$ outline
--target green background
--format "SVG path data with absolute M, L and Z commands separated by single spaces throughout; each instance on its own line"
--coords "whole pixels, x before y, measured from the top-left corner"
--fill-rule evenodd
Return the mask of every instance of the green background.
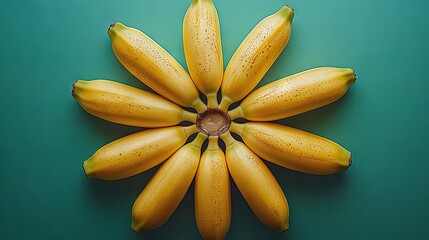
M 314 176 L 295 172 L 269 164 L 288 198 L 290 209 L 290 230 L 282 234 L 275 233 L 257 220 L 234 185 L 232 189 L 232 223 L 227 239 L 428 239 L 429 165 L 427 136 L 429 132 L 429 97 L 428 60 L 429 54 L 428 1 L 371 0 L 349 1 L 337 0 L 291 1 L 257 0 L 214 0 L 220 17 L 225 64 L 248 31 L 262 18 L 275 12 L 285 3 L 296 9 L 290 43 L 259 86 L 287 75 L 318 66 L 353 67 L 359 79 L 344 97 L 331 105 L 278 122 L 318 134 L 338 142 L 353 153 L 353 166 L 346 172 L 329 176 Z M 106 31 L 110 23 L 119 21 L 142 30 L 158 42 L 185 67 L 181 35 L 182 20 L 190 1 L 167 0 L 159 1 L 133 0 L 113 1 L 16 0 L 0 2 L 1 105 L 0 184 L 0 239 L 141 239 L 130 227 L 132 203 L 155 171 L 155 168 L 132 178 L 112 182 L 87 179 L 82 170 L 81 163 L 102 145 L 141 129 L 110 123 L 96 118 L 84 112 L 71 96 L 71 85 L 78 79 L 105 78 L 140 87 L 146 88 L 119 64 L 112 52 Z M 161 228 L 144 233 L 143 239 L 200 239 L 194 219 L 192 187 L 172 218 Z

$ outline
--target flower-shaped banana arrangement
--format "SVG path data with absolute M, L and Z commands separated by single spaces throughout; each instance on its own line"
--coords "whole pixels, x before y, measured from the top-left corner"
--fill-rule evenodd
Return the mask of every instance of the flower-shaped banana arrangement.
M 339 145 L 327 139 L 300 130 L 269 122 L 302 113 L 328 104 L 343 96 L 356 79 L 353 69 L 328 67 L 316 68 L 283 78 L 252 91 L 280 54 L 288 43 L 294 11 L 288 6 L 281 7 L 277 12 L 260 21 L 249 33 L 235 52 L 224 71 L 219 21 L 217 12 L 211 0 L 193 0 L 185 15 L 183 23 L 183 38 L 185 57 L 190 74 L 166 51 L 147 35 L 136 29 L 128 27 L 118 22 L 110 26 L 108 30 L 113 50 L 117 58 L 126 69 L 159 95 L 108 80 L 77 81 L 73 86 L 73 96 L 88 113 L 109 121 L 127 125 L 150 128 L 119 139 L 102 147 L 82 164 L 88 177 L 109 180 L 128 178 L 163 163 L 135 201 L 132 211 L 132 228 L 140 233 L 160 226 L 168 220 L 180 203 L 191 183 L 195 178 L 195 216 L 198 229 L 204 239 L 224 239 L 228 231 L 231 219 L 231 209 L 230 176 L 257 217 L 263 223 L 279 233 L 288 229 L 289 210 L 287 201 L 282 189 L 262 159 L 293 170 L 320 175 L 336 173 L 347 169 L 351 163 L 351 153 Z M 237 133 L 244 142 L 236 140 L 229 132 Z M 224 152 L 218 145 L 219 137 L 226 146 Z M 209 143 L 203 153 L 201 148 L 207 138 Z M 230 104 L 241 101 L 236 108 L 230 109 Z M 239 118 L 249 120 L 244 123 L 233 121 Z M 200 92 L 206 96 L 206 103 L 200 99 Z M 221 96 L 220 104 L 217 99 L 220 90 Z M 194 108 L 196 113 L 188 109 Z

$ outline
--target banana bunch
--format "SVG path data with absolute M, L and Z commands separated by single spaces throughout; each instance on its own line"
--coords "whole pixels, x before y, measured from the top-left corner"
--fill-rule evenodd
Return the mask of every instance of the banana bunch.
M 73 86 L 72 94 L 85 111 L 97 117 L 116 123 L 147 128 L 151 128 L 121 138 L 102 147 L 83 163 L 85 174 L 91 178 L 114 180 L 130 177 L 162 164 L 137 198 L 132 209 L 132 229 L 139 233 L 159 227 L 170 218 L 180 203 L 194 179 L 195 218 L 198 230 L 204 239 L 225 239 L 231 223 L 231 177 L 257 218 L 268 227 L 278 232 L 286 231 L 289 226 L 289 206 L 283 190 L 263 160 L 297 171 L 319 175 L 334 174 L 348 169 L 352 162 L 351 153 L 335 142 L 308 132 L 269 122 L 303 113 L 329 104 L 341 98 L 356 81 L 356 75 L 351 68 L 319 67 L 285 77 L 252 91 L 284 49 L 289 41 L 294 11 L 290 6 L 281 7 L 277 12 L 261 20 L 249 33 L 236 50 L 224 71 L 219 19 L 212 0 L 192 0 L 183 20 L 183 39 L 184 53 L 189 73 L 166 51 L 147 35 L 141 31 L 118 22 L 110 26 L 108 32 L 114 53 L 121 64 L 137 78 L 160 95 L 107 80 L 77 81 Z M 233 139 L 232 132 L 240 136 L 241 140 Z M 223 141 L 225 148 L 219 147 L 219 141 Z M 232 109 L 230 105 L 237 102 L 238 106 Z M 245 123 L 241 123 L 235 119 L 246 119 Z M 205 95 L 206 101 L 200 99 L 200 94 Z M 222 98 L 218 103 L 219 92 Z

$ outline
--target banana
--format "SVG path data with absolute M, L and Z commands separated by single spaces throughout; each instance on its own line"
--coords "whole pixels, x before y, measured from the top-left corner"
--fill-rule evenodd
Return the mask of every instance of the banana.
M 253 121 L 270 121 L 288 117 L 318 108 L 333 102 L 342 97 L 356 80 L 355 72 L 349 68 L 322 67 L 309 70 L 275 81 L 260 88 L 254 91 L 244 98 L 238 107 L 229 112 L 231 119 L 242 118 Z
M 244 144 L 235 140 L 228 131 L 221 136 L 226 146 L 226 159 L 228 168 L 231 175 L 239 190 L 255 214 L 260 220 L 264 224 L 278 232 L 282 232 L 288 229 L 289 225 L 289 210 L 287 201 L 282 189 L 269 169 L 259 157 L 254 153 Z
M 195 216 L 198 229 L 203 239 L 224 239 L 229 229 L 231 218 L 231 199 L 229 175 L 223 151 L 218 147 L 218 137 L 210 136 L 208 146 L 206 150 L 202 155 L 195 179 Z
M 119 22 L 109 26 L 108 34 L 111 40 L 112 48 L 117 58 L 126 69 L 142 82 L 161 95 L 173 102 L 181 106 L 194 108 L 200 113 L 204 112 L 206 108 L 205 104 L 201 101 L 198 91 L 189 75 L 184 69 L 170 54 L 144 33 L 136 29 L 128 27 Z
M 325 138 L 306 132 L 296 129 L 273 123 L 265 122 L 251 122 L 240 124 L 232 122 L 230 130 L 240 135 L 247 146 L 255 153 L 262 158 L 266 160 L 290 169 L 306 173 L 322 175 L 336 173 L 347 169 L 351 164 L 351 153 L 339 145 Z
M 196 173 L 198 167 L 202 145 L 207 136 L 201 133 L 199 133 L 193 142 L 185 145 L 172 155 L 157 171 L 136 200 L 133 206 L 132 213 L 132 229 L 140 233 L 144 231 L 159 227 L 168 220 L 178 206 L 185 195 Z
M 284 6 L 279 11 L 272 15 L 267 17 L 259 22 L 246 37 L 234 53 L 225 70 L 221 88 L 222 98 L 219 109 L 226 112 L 230 104 L 240 100 L 248 94 L 259 82 L 283 50 L 287 44 L 291 33 L 291 25 L 294 14 L 293 10 L 288 6 Z
M 128 125 L 142 127 L 159 127 L 172 126 L 184 121 L 190 121 L 195 123 L 197 115 L 187 111 L 175 104 L 155 94 L 129 86 L 111 81 L 105 80 L 96 80 L 88 81 L 78 80 L 73 86 L 72 94 L 81 106 L 89 113 L 100 118 L 113 122 Z
M 83 166 L 85 173 L 88 177 L 109 180 L 115 180 L 124 178 L 135 175 L 151 168 L 161 163 L 169 157 L 184 144 L 189 136 L 197 131 L 195 124 L 187 127 L 176 126 L 146 130 L 123 137 L 104 146 L 95 152 L 91 157 L 84 161 Z
M 185 57 L 190 74 L 197 88 L 207 97 L 208 107 L 214 109 L 218 108 L 217 93 L 222 82 L 223 74 L 223 61 L 219 19 L 214 5 L 212 0 L 193 0 L 185 15 L 183 23 L 183 41 Z

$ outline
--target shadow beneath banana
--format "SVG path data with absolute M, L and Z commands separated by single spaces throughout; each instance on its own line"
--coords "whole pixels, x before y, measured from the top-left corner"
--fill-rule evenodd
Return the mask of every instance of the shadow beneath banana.
M 79 106 L 76 106 L 76 115 L 80 115 L 76 118 L 81 122 L 82 125 L 88 125 L 85 127 L 94 131 L 93 135 L 100 139 L 111 139 L 106 144 L 111 141 L 124 137 L 130 134 L 138 132 L 143 130 L 146 128 L 143 128 L 128 126 L 111 122 L 102 119 L 94 116 L 88 113 Z
M 315 175 L 303 173 L 287 169 L 277 165 L 267 162 L 266 163 L 282 187 L 286 191 L 291 191 L 300 192 L 305 191 L 306 195 L 311 195 L 315 196 L 325 195 L 329 196 L 331 191 L 335 191 L 345 186 L 347 182 L 347 171 L 329 175 Z
M 137 175 L 124 179 L 111 181 L 105 180 L 92 179 L 87 177 L 82 172 L 83 178 L 83 187 L 86 192 L 85 196 L 92 207 L 97 208 L 100 212 L 109 213 L 109 212 L 114 213 L 113 216 L 120 212 L 123 214 L 126 213 L 131 216 L 131 208 L 135 200 L 156 171 L 158 167 L 155 167 Z

